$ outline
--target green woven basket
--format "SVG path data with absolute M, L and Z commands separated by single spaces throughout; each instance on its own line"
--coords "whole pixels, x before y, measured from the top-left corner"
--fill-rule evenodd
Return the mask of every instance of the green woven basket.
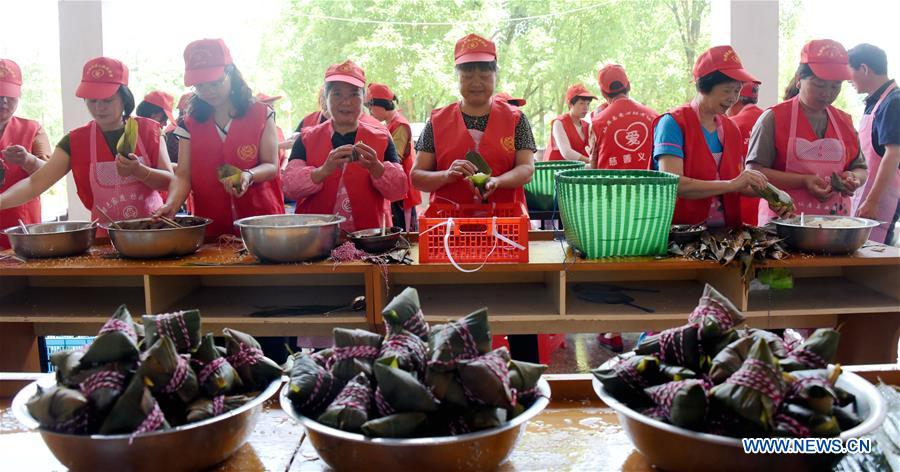
M 675 205 L 679 176 L 668 173 L 645 170 L 573 170 L 557 173 L 556 179 L 561 217 L 568 242 L 588 258 L 598 258 L 616 256 L 662 255 L 667 253 L 667 242 Z
M 586 163 L 577 161 L 555 160 L 553 161 L 539 161 L 534 163 L 535 171 L 530 182 L 524 186 L 528 208 L 531 211 L 551 211 L 556 207 L 555 202 L 556 194 L 554 176 L 561 171 L 584 169 Z

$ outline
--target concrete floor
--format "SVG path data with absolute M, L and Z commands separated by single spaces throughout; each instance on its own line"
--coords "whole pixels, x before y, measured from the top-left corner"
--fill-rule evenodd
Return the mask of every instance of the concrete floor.
M 587 373 L 615 355 L 612 351 L 602 347 L 597 338 L 599 334 L 593 333 L 566 334 L 566 342 L 565 346 L 555 351 L 552 355 L 547 373 L 553 374 L 576 373 Z M 634 348 L 640 333 L 622 333 L 625 353 Z

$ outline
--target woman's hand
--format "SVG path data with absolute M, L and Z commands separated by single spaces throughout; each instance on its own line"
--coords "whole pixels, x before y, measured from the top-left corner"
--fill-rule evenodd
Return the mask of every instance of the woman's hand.
M 179 208 L 171 203 L 165 203 L 154 212 L 151 216 L 152 220 L 156 220 L 161 217 L 174 218 Z
M 326 160 L 320 168 L 326 177 L 331 174 L 342 165 L 348 162 L 350 162 L 353 148 L 353 145 L 345 145 L 332 149 L 329 153 Z
M 805 176 L 803 181 L 805 189 L 814 197 L 823 203 L 832 197 L 833 193 L 830 183 L 817 175 L 813 174 L 810 174 Z
M 379 160 L 375 151 L 363 142 L 357 142 L 354 146 L 359 157 L 359 160 L 355 162 L 365 169 L 369 171 L 373 178 L 380 178 L 385 172 L 383 161 Z
M 2 150 L 3 157 L 6 162 L 26 169 L 31 166 L 32 159 L 38 159 L 32 155 L 21 145 L 12 145 Z
M 145 178 L 149 173 L 149 169 L 145 172 L 140 170 L 143 166 L 136 155 L 131 152 L 127 157 L 117 153 L 116 160 L 116 168 L 118 175 L 125 177 L 132 176 Z
M 850 171 L 845 171 L 839 175 L 839 178 L 847 189 L 848 193 L 844 193 L 845 196 L 852 196 L 854 193 L 862 184 L 858 176 L 854 172 Z
M 471 176 L 477 173 L 477 168 L 473 163 L 463 159 L 459 159 L 452 162 L 449 168 L 447 169 L 448 181 L 452 181 Z
M 739 176 L 729 181 L 732 192 L 741 192 L 746 189 L 759 188 L 766 187 L 768 180 L 765 175 L 758 171 L 745 168 Z

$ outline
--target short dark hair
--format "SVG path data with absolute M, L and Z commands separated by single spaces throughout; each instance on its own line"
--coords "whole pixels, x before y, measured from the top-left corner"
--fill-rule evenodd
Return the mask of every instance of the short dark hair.
M 370 105 L 379 106 L 383 108 L 388 111 L 391 111 L 395 109 L 394 101 L 382 99 L 372 99 L 367 103 Z
M 568 102 L 572 105 L 575 105 L 578 101 L 582 100 L 586 101 L 590 103 L 593 99 L 592 97 L 582 96 L 575 96 Z
M 250 106 L 254 102 L 251 89 L 243 78 L 237 67 L 232 64 L 225 66 L 225 74 L 230 75 L 231 79 L 231 86 L 229 98 L 235 110 L 233 118 L 239 118 L 244 116 L 247 112 Z M 212 116 L 213 110 L 211 106 L 196 94 L 190 100 L 188 112 L 189 116 L 200 122 L 204 122 Z
M 739 83 L 741 82 L 725 74 L 720 71 L 716 70 L 697 79 L 695 88 L 703 94 L 709 94 L 715 86 L 726 83 L 735 82 Z
M 853 69 L 859 69 L 862 64 L 866 64 L 871 69 L 878 75 L 887 75 L 887 57 L 885 51 L 871 44 L 863 43 L 854 47 L 848 51 L 849 63 Z
M 136 109 L 135 114 L 140 117 L 149 118 L 156 114 L 163 114 L 163 122 L 167 121 L 167 116 L 165 115 L 165 111 L 160 107 L 154 104 L 150 103 L 146 101 L 143 101 L 138 104 Z
M 125 85 L 120 85 L 119 90 L 118 88 L 117 93 L 120 97 L 122 101 L 123 107 L 123 118 L 126 118 L 130 116 L 134 110 L 135 106 L 135 100 L 133 95 L 129 88 Z
M 757 104 L 758 102 L 758 98 L 741 96 L 739 99 L 740 102 L 745 105 L 752 104 Z
M 476 70 L 480 72 L 497 72 L 497 65 L 496 61 L 491 61 L 487 62 L 470 62 L 459 64 L 455 66 L 456 71 L 461 72 L 472 72 Z
M 800 63 L 797 70 L 785 89 L 783 100 L 788 100 L 799 94 L 799 89 L 796 84 L 800 80 L 815 76 L 814 72 L 808 64 Z
M 601 92 L 605 98 L 610 99 L 622 95 L 627 95 L 630 91 L 630 85 L 623 88 L 624 84 L 619 81 L 615 81 L 610 84 L 610 88 L 617 91 L 610 93 L 606 93 L 601 88 Z

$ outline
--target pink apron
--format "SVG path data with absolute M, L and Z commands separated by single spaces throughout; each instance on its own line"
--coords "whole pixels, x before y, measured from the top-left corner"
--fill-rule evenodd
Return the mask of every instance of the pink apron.
M 104 224 L 109 224 L 108 220 L 96 209 L 101 207 L 113 220 L 122 220 L 148 217 L 160 207 L 163 203 L 161 195 L 133 176 L 123 177 L 117 174 L 115 161 L 97 162 L 97 136 L 96 123 L 92 121 L 90 133 L 90 146 L 91 168 L 89 173 L 93 198 L 92 219 L 97 219 Z M 137 153 L 139 161 L 146 166 L 150 166 L 150 162 L 146 157 L 146 151 L 139 136 L 137 142 Z M 107 233 L 100 228 L 97 235 L 104 238 Z
M 868 178 L 863 188 L 855 193 L 852 203 L 852 212 L 855 216 L 859 208 L 868 196 L 875 182 L 883 158 L 878 155 L 872 144 L 872 132 L 874 117 L 876 112 L 886 96 L 896 88 L 895 83 L 882 93 L 870 114 L 864 114 L 860 122 L 859 133 L 860 146 L 868 167 Z M 900 169 L 895 169 L 894 178 L 885 190 L 878 203 L 876 213 L 876 220 L 883 224 L 873 229 L 869 239 L 883 243 L 887 235 L 888 225 L 892 222 L 900 197 Z
M 829 121 L 838 138 L 825 137 L 809 141 L 796 135 L 798 119 L 808 119 L 804 116 L 799 116 L 799 99 L 794 99 L 792 105 L 790 131 L 787 148 L 785 171 L 802 175 L 814 174 L 829 182 L 832 173 L 842 174 L 846 167 L 844 146 L 840 127 L 829 109 L 826 109 Z M 850 215 L 850 198 L 836 192 L 828 201 L 822 202 L 809 193 L 804 187 L 800 189 L 785 189 L 793 200 L 796 214 L 804 213 L 808 215 Z M 759 226 L 765 225 L 776 216 L 769 208 L 765 200 L 761 200 L 759 208 Z

